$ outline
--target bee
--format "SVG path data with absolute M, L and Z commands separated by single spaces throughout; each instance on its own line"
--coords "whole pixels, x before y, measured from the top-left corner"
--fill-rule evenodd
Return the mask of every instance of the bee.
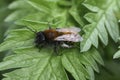
M 57 50 L 58 52 L 58 46 L 60 46 L 66 48 L 72 48 L 72 45 L 68 44 L 70 43 L 74 43 L 82 41 L 84 39 L 80 36 L 79 32 L 81 31 L 80 28 L 75 27 L 65 28 L 60 28 L 52 29 L 50 26 L 49 29 L 47 29 L 43 31 L 36 32 L 35 43 L 36 47 L 39 48 L 41 47 L 41 44 L 43 46 L 47 44 L 52 45 L 54 45 L 54 52 L 58 54 Z

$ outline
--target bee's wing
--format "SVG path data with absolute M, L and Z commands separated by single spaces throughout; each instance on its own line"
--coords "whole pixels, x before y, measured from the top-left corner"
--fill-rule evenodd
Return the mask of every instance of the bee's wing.
M 53 40 L 60 41 L 66 41 L 75 42 L 79 42 L 83 40 L 83 39 L 79 34 L 75 34 L 73 33 L 71 34 L 67 34 L 60 36 L 57 37 Z
M 71 27 L 69 28 L 61 28 L 55 29 L 59 32 L 66 32 L 77 33 L 81 31 L 81 29 L 76 27 Z

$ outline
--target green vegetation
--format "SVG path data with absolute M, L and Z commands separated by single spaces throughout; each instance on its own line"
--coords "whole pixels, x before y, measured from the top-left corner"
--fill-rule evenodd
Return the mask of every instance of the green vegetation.
M 0 65 L 1 77 L 2 80 L 75 80 L 119 80 L 120 66 L 118 59 L 120 56 L 120 50 L 118 50 L 119 42 L 119 34 L 120 4 L 120 0 L 11 0 L 13 1 L 5 0 L 1 0 L 0 3 L 0 16 L 0 52 L 0 61 L 1 59 Z M 33 32 L 28 29 L 29 28 L 37 32 L 43 30 L 48 29 L 48 21 L 53 28 L 60 28 L 74 26 L 81 28 L 81 34 L 84 40 L 77 44 L 79 48 L 66 49 L 61 48 L 58 52 L 62 55 L 54 55 L 53 53 L 54 51 L 52 47 L 41 48 L 40 50 L 36 48 L 34 43 L 35 35 Z

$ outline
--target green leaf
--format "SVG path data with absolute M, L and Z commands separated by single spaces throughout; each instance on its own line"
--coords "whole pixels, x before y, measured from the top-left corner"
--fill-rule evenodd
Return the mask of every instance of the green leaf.
M 85 8 L 86 7 L 81 4 L 85 1 L 83 0 L 74 0 L 70 3 L 72 3 L 71 6 L 71 7 L 69 11 L 70 14 L 81 27 L 85 26 L 86 21 L 83 16 L 85 15 L 88 10 Z
M 98 37 L 99 37 L 103 44 L 106 45 L 108 44 L 108 34 L 110 35 L 112 39 L 116 42 L 118 41 L 119 33 L 118 24 L 117 19 L 115 15 L 116 14 L 114 13 L 119 11 L 119 5 L 116 3 L 120 1 L 118 0 L 113 0 L 115 1 L 111 0 L 107 1 L 103 0 L 99 0 L 95 1 L 97 0 L 90 1 L 92 0 L 87 0 L 82 4 L 85 6 L 90 10 L 96 13 L 88 13 L 85 15 L 85 19 L 89 21 L 88 22 L 92 23 L 87 25 L 86 25 L 83 30 L 85 31 L 85 35 L 83 35 L 83 37 L 84 41 L 81 44 L 81 46 L 82 52 L 86 51 L 92 46 L 90 45 L 94 45 L 97 49 L 98 45 Z
M 17 11 L 16 11 L 12 13 L 7 17 L 5 19 L 6 22 L 10 22 L 15 21 L 21 18 L 23 17 L 21 16 L 24 16 L 29 12 L 25 10 L 19 10 Z M 23 15 L 23 13 L 24 13 L 24 14 Z
M 37 62 L 39 63 L 33 66 L 28 68 L 24 68 L 16 70 L 10 73 L 4 74 L 5 77 L 8 77 L 3 80 L 7 80 L 9 79 L 12 80 L 10 79 L 21 80 L 68 80 L 64 70 L 60 64 L 60 59 L 59 58 L 55 58 L 54 60 L 54 58 L 50 61 L 45 61 L 41 63 L 42 62 Z M 25 74 L 27 75 L 22 75 Z M 59 68 L 59 72 L 58 70 Z M 17 75 L 19 76 L 16 76 Z
M 90 50 L 92 51 L 90 52 L 92 57 L 93 57 L 96 62 L 104 66 L 104 62 L 102 58 L 101 57 L 101 56 L 98 51 L 93 49 L 94 50 Z
M 75 52 L 71 51 L 69 52 L 65 52 L 67 53 L 63 55 L 62 59 L 62 63 L 66 70 L 68 70 L 73 76 L 76 80 L 86 80 L 86 79 L 89 75 L 86 70 L 84 66 L 80 63 L 79 56 L 77 53 L 79 52 Z
M 37 12 L 33 11 L 35 12 L 30 12 L 31 13 L 27 12 L 30 14 L 27 14 L 27 16 L 20 18 L 16 23 L 16 24 L 21 25 L 38 27 L 38 25 L 40 26 L 49 22 L 52 24 L 54 24 L 55 27 L 60 27 L 58 28 L 62 27 L 71 26 L 75 26 L 75 22 L 72 20 L 73 18 L 70 18 L 70 15 L 71 9 L 69 13 L 68 7 L 67 9 L 66 7 L 65 9 L 61 7 L 58 7 L 57 1 L 58 3 L 59 1 L 60 0 L 56 1 L 58 0 L 54 1 L 48 1 L 40 0 L 42 1 L 34 0 L 27 0 L 26 2 L 33 7 L 33 8 L 38 10 Z M 27 9 L 25 9 L 20 10 L 23 11 Z M 80 22 L 78 22 L 79 20 L 77 19 L 78 24 Z M 8 19 L 9 21 L 9 16 L 8 15 Z M 14 19 L 15 18 L 10 18 L 10 19 Z M 75 19 L 78 17 L 75 15 L 76 17 Z M 29 10 L 29 9 L 28 7 L 28 12 Z M 81 22 L 82 24 L 84 23 L 82 22 Z M 17 17 L 18 18 L 21 16 Z M 74 17 L 74 13 L 73 16 Z M 31 11 L 31 8 L 30 10 Z
M 31 30 L 38 32 L 39 31 L 44 30 L 48 28 L 48 21 L 51 26 L 55 28 L 58 27 L 58 28 L 65 27 L 76 26 L 80 27 L 81 26 L 83 27 L 85 24 L 83 16 L 86 12 L 86 10 L 84 12 L 85 7 L 81 5 L 84 0 L 79 1 L 51 0 L 26 0 L 20 1 L 22 0 L 17 0 L 12 3 L 9 7 L 11 9 L 17 9 L 11 15 L 7 17 L 6 21 L 8 21 L 17 22 L 15 23 L 22 26 L 26 26 L 31 29 L 30 30 L 22 28 L 23 29 L 16 29 L 9 32 L 6 37 L 4 42 L 0 45 L 0 51 L 11 50 L 14 54 L 7 56 L 0 64 L 0 71 L 5 70 L 13 69 L 13 71 L 8 72 L 4 74 L 3 73 L 4 79 L 2 80 L 69 80 L 69 74 L 67 74 L 66 70 L 72 75 L 75 80 L 94 80 L 94 71 L 99 72 L 98 66 L 97 63 L 104 65 L 103 61 L 98 52 L 96 49 L 92 48 L 89 51 L 81 53 L 78 48 L 73 48 L 69 49 L 65 48 L 66 49 L 62 48 L 58 50 L 61 55 L 56 55 L 53 49 L 53 46 L 49 45 L 39 49 L 35 47 L 34 43 L 35 35 Z M 84 30 L 87 35 L 87 37 L 85 37 L 83 42 L 86 41 L 89 43 L 85 43 L 86 45 L 83 44 L 84 48 L 89 48 L 92 44 L 97 47 L 98 45 L 98 36 L 105 45 L 108 42 L 103 40 L 107 40 L 107 34 L 106 30 L 104 26 L 99 27 L 96 29 L 100 30 L 99 33 L 97 31 L 95 32 L 93 30 L 97 24 L 93 22 L 92 26 L 90 23 L 91 28 L 85 27 Z M 92 23 L 93 21 L 91 20 L 97 21 L 100 17 L 101 13 L 97 14 L 89 13 L 85 15 L 86 20 L 87 20 Z M 92 34 L 93 36 L 87 41 L 86 39 L 90 36 L 93 31 L 96 34 Z M 102 19 L 100 23 L 100 26 L 103 22 Z M 97 19 L 95 17 L 99 16 Z M 88 33 L 85 31 L 89 31 Z M 102 34 L 104 31 L 104 35 Z
M 14 10 L 16 11 L 14 11 L 10 14 L 8 14 L 10 15 L 6 17 L 5 20 L 7 22 L 13 22 L 22 18 L 25 16 L 28 16 L 26 15 L 34 13 L 38 10 L 35 9 L 30 5 L 25 1 L 27 0 L 21 0 L 23 1 L 20 0 L 16 0 L 18 1 L 14 1 L 14 2 L 10 4 L 8 8 Z
M 82 57 L 84 57 L 82 59 L 84 58 L 85 60 L 80 60 L 83 61 L 87 60 L 85 61 L 87 61 L 87 64 L 85 65 L 88 65 L 92 67 L 96 72 L 100 72 L 99 71 L 97 64 L 98 63 L 100 63 L 102 65 L 104 65 L 104 63 L 100 55 L 99 54 L 99 53 L 96 49 L 92 48 L 92 49 L 84 53 L 83 53 Z M 83 64 L 85 64 L 84 62 Z M 81 57 L 80 56 L 80 58 L 81 58 Z M 96 63 L 96 62 L 97 62 L 97 63 Z
M 99 54 L 98 56 L 98 52 L 94 49 L 91 49 L 91 50 L 85 53 L 81 54 L 77 51 L 71 49 L 70 51 L 69 49 L 70 52 L 65 51 L 62 58 L 62 63 L 66 70 L 71 73 L 73 77 L 77 80 L 84 80 L 92 78 L 91 80 L 95 77 L 93 76 L 94 74 L 92 71 L 93 74 L 91 74 L 87 67 L 92 68 L 90 69 L 97 71 L 95 72 L 99 72 L 98 65 L 97 67 L 96 61 L 101 63 L 102 65 L 103 63 L 102 58 L 101 58 Z M 99 58 L 101 60 L 95 59 L 99 57 Z
M 42 1 L 34 0 L 27 0 L 26 2 L 30 4 L 31 6 L 40 11 L 43 12 L 47 13 L 51 11 L 49 11 L 50 9 L 49 8 L 51 7 L 48 7 L 47 3 L 48 5 L 48 2 L 46 1 L 40 0 Z
M 19 49 L 14 52 L 18 53 L 16 55 L 12 55 L 8 57 L 1 63 L 0 62 L 1 67 L 0 65 L 0 70 L 3 70 L 11 68 L 20 68 L 22 69 L 18 69 L 13 71 L 9 73 L 4 74 L 5 77 L 8 77 L 4 79 L 6 80 L 8 79 L 12 80 L 10 79 L 21 80 L 49 80 L 47 79 L 52 80 L 68 80 L 65 72 L 63 67 L 61 63 L 61 59 L 60 56 L 51 56 L 52 51 L 47 51 L 43 49 L 39 52 L 39 50 L 37 50 L 34 48 L 25 48 L 27 49 L 23 48 L 25 49 Z M 14 75 L 19 75 L 17 76 Z M 21 53 L 23 54 L 20 54 Z
M 27 46 L 31 46 L 35 44 L 33 44 L 34 40 L 33 41 L 34 37 L 34 33 L 27 29 L 15 29 L 17 30 L 13 30 L 7 33 L 9 33 L 9 34 L 6 38 L 4 42 L 0 44 L 0 52 L 3 51 L 10 49 L 13 49 L 18 47 Z
M 78 23 L 82 26 L 84 26 L 85 25 L 81 17 L 77 17 L 79 16 L 79 14 L 75 5 L 75 8 L 74 6 L 70 9 L 69 13 L 70 11 L 70 13 Z
M 44 30 L 48 28 L 48 21 L 50 23 L 51 27 L 55 28 L 53 27 L 57 28 L 56 27 L 58 28 L 65 27 L 69 26 L 67 27 L 72 26 L 74 26 L 74 22 L 70 20 L 68 16 L 65 16 L 69 14 L 68 11 L 64 10 L 60 13 L 58 8 L 58 12 L 57 10 L 53 15 L 53 13 L 49 14 L 51 13 L 47 14 L 40 12 L 36 13 L 31 15 L 31 14 L 27 16 L 16 22 L 16 24 L 23 25 L 28 27 L 34 30 L 41 31 L 39 30 Z M 40 16 L 41 15 L 41 17 L 37 17 Z
M 120 50 L 119 50 L 114 54 L 113 58 L 115 59 L 120 57 Z
M 86 53 L 88 54 L 88 55 L 83 56 L 88 59 L 89 63 L 93 69 L 97 72 L 99 72 L 99 69 L 96 62 L 90 54 L 89 54 L 88 53 L 90 52 Z
M 95 56 L 100 58 L 100 55 L 95 55 L 99 53 L 94 49 L 92 49 L 92 50 L 82 54 L 80 54 L 78 50 L 74 49 L 69 50 L 71 52 L 68 52 L 68 50 L 63 50 L 63 51 L 59 53 L 63 54 L 60 56 L 56 56 L 53 54 L 53 50 L 40 49 L 40 53 L 38 49 L 31 47 L 21 47 L 23 48 L 19 48 L 14 51 L 17 54 L 11 55 L 9 56 L 4 59 L 3 62 L 0 63 L 0 70 L 4 70 L 14 68 L 20 68 L 8 73 L 5 73 L 4 76 L 7 77 L 2 80 L 13 80 L 11 79 L 20 80 L 49 80 L 47 79 L 54 80 L 68 80 L 67 75 L 64 69 L 64 68 L 71 73 L 76 80 L 84 80 L 92 78 L 94 78 L 94 74 L 92 71 L 92 75 L 90 70 L 96 70 L 98 73 L 98 70 L 97 65 L 95 61 L 100 62 L 102 61 L 94 60 L 94 58 Z M 49 48 L 47 49 L 51 49 L 53 48 Z M 30 76 L 33 75 L 35 76 Z
M 87 69 L 90 76 L 90 80 L 95 80 L 94 69 L 93 71 L 92 67 L 88 66 Z
M 29 4 L 27 4 L 26 0 L 17 0 L 17 1 L 14 1 L 8 7 L 9 9 L 25 9 L 25 8 L 31 8 Z M 27 4 L 27 5 L 26 4 Z

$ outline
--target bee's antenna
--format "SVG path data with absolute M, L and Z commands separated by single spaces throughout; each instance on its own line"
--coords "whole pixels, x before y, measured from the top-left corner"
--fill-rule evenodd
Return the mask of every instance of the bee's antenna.
M 49 29 L 51 29 L 51 26 L 49 21 L 48 24 Z
M 31 31 L 36 34 L 38 32 L 34 29 L 33 31 L 31 28 L 27 27 L 25 27 Z

